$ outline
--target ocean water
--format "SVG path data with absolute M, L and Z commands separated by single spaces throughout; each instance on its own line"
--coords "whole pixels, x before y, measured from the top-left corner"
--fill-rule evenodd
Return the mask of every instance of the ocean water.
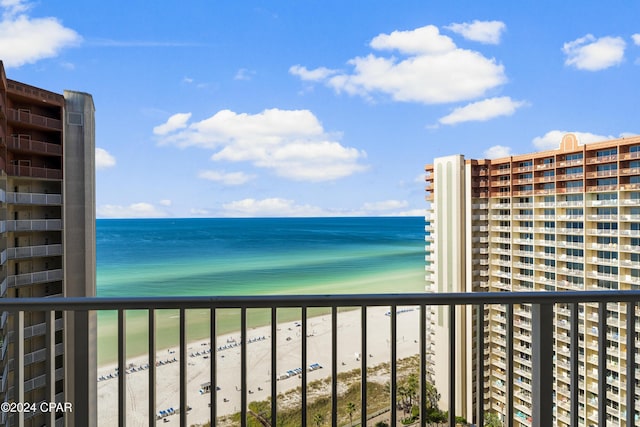
M 96 227 L 97 255 L 97 296 L 162 296 L 369 293 L 419 292 L 424 289 L 424 217 L 367 217 L 363 218 L 295 218 L 98 220 Z M 115 360 L 116 315 L 113 311 L 99 314 L 99 363 L 104 364 Z M 145 352 L 147 331 L 146 313 L 130 312 L 127 316 L 128 354 L 135 355 Z M 159 348 L 177 344 L 177 312 L 165 311 L 158 315 Z M 208 313 L 192 310 L 189 314 L 189 340 L 208 337 Z M 237 329 L 237 316 L 232 310 L 219 316 L 219 334 Z M 257 311 L 248 317 L 251 326 L 267 323 L 267 314 Z M 295 317 L 295 313 L 283 312 L 282 318 Z

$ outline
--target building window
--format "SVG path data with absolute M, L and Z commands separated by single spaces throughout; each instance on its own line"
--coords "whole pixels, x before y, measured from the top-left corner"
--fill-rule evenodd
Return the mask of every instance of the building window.
M 581 166 L 579 167 L 571 167 L 566 169 L 566 175 L 581 174 L 583 173 L 583 167 Z
M 617 193 L 597 193 L 596 196 L 596 200 L 600 200 L 613 201 L 617 200 Z
M 583 158 L 583 154 L 581 153 L 576 153 L 574 154 L 569 154 L 565 157 L 567 161 L 578 160 L 582 159 Z
M 600 222 L 602 223 L 597 223 L 597 227 L 595 227 L 599 230 L 617 230 L 618 228 L 618 223 L 614 222 Z
M 610 148 L 612 149 L 608 149 L 597 151 L 596 153 L 596 157 L 600 158 L 609 156 L 613 156 L 617 154 L 617 148 Z
M 604 237 L 597 237 L 597 242 L 598 244 L 617 245 L 618 241 L 618 238 L 616 237 L 612 237 L 606 236 Z
M 617 183 L 617 178 L 613 177 L 614 178 L 605 178 L 597 179 L 597 186 L 605 186 L 616 185 Z
M 617 215 L 618 211 L 617 207 L 609 207 L 607 208 L 598 208 L 596 209 L 597 215 Z
M 567 268 L 570 270 L 582 271 L 584 270 L 584 266 L 582 263 L 568 262 L 567 263 Z
M 612 260 L 616 260 L 618 256 L 618 254 L 617 252 L 605 251 L 598 251 L 597 253 L 597 257 L 603 259 Z
M 615 163 L 608 163 L 610 164 L 598 165 L 596 169 L 598 171 L 606 171 L 617 170 L 617 164 Z
M 567 256 L 579 257 L 583 257 L 584 255 L 584 250 L 580 249 L 577 249 L 569 248 L 566 250 Z

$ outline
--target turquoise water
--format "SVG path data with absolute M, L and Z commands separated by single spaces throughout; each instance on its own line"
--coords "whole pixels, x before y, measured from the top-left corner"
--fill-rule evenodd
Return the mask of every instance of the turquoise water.
M 418 292 L 424 289 L 424 217 L 369 217 L 365 218 L 295 218 L 98 220 L 96 228 L 97 246 L 97 296 L 161 296 L 368 293 Z M 111 362 L 115 341 L 115 313 L 99 313 L 99 350 L 101 363 Z M 131 354 L 143 352 L 146 333 L 145 313 L 133 312 L 128 314 L 128 347 Z M 174 331 L 175 313 L 168 312 L 157 322 L 164 331 L 159 347 L 172 345 L 177 336 Z M 190 339 L 208 336 L 208 315 L 196 312 L 190 315 Z M 223 332 L 237 328 L 233 313 L 220 323 Z M 258 312 L 253 323 L 257 325 L 266 322 Z
M 310 218 L 103 220 L 97 220 L 97 273 L 98 296 L 200 295 L 248 295 L 282 293 L 321 293 L 328 288 L 333 290 L 337 282 L 348 281 L 359 277 L 400 270 L 424 271 L 424 219 L 415 217 L 391 218 Z M 398 292 L 397 283 L 385 288 L 379 288 L 379 292 Z M 343 293 L 372 292 L 369 290 L 344 288 Z

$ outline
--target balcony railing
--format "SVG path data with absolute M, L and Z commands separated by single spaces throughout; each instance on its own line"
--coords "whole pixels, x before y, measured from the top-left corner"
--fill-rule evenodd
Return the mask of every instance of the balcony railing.
M 52 155 L 62 155 L 62 147 L 61 145 L 43 141 L 33 140 L 28 136 L 19 135 L 8 138 L 7 143 L 7 147 L 12 150 L 17 150 Z
M 60 169 L 39 167 L 23 165 L 17 165 L 7 165 L 7 171 L 8 175 L 15 176 L 21 176 L 38 178 L 49 179 L 55 179 L 57 180 L 62 179 L 62 170 Z
M 297 308 L 300 314 L 300 359 L 303 366 L 308 366 L 308 341 L 311 334 L 309 308 L 324 307 L 329 311 L 330 346 L 326 349 L 331 361 L 325 369 L 330 372 L 331 426 L 338 426 L 338 308 L 348 307 L 360 311 L 360 384 L 366 386 L 368 378 L 367 350 L 368 310 L 378 307 L 388 307 L 388 342 L 390 358 L 389 417 L 392 427 L 400 424 L 395 408 L 398 395 L 398 339 L 404 332 L 398 328 L 398 316 L 409 307 L 416 313 L 419 332 L 415 350 L 419 357 L 419 406 L 421 415 L 427 411 L 426 375 L 429 334 L 428 310 L 436 306 L 448 307 L 448 343 L 437 343 L 448 355 L 449 426 L 455 425 L 455 400 L 458 378 L 456 356 L 462 349 L 457 348 L 456 325 L 466 322 L 460 314 L 474 307 L 475 324 L 485 324 L 485 309 L 495 305 L 506 308 L 501 340 L 507 350 L 502 364 L 500 388 L 505 390 L 503 410 L 508 427 L 515 419 L 522 420 L 522 413 L 529 414 L 531 425 L 538 427 L 555 425 L 554 360 L 554 309 L 569 319 L 568 338 L 563 345 L 569 358 L 563 379 L 570 387 L 563 386 L 571 398 L 565 406 L 571 410 L 561 416 L 572 426 L 578 426 L 581 410 L 579 406 L 579 346 L 580 308 L 589 303 L 596 304 L 597 314 L 589 343 L 595 345 L 599 354 L 593 376 L 601 379 L 591 391 L 601 397 L 594 404 L 593 421 L 602 426 L 607 425 L 607 334 L 596 331 L 607 331 L 607 303 L 622 303 L 626 305 L 626 319 L 618 321 L 630 331 L 635 330 L 640 291 L 585 291 L 581 292 L 494 292 L 448 294 L 417 294 L 221 297 L 93 298 L 33 298 L 0 300 L 0 310 L 12 312 L 13 360 L 25 360 L 25 315 L 30 312 L 45 312 L 46 342 L 53 342 L 55 312 L 85 313 L 89 311 L 118 310 L 118 324 L 118 421 L 120 426 L 126 425 L 128 392 L 127 384 L 126 319 L 129 310 L 143 310 L 148 312 L 149 337 L 148 342 L 149 360 L 156 360 L 156 310 L 179 309 L 179 351 L 176 356 L 179 373 L 175 389 L 180 408 L 188 408 L 187 385 L 189 367 L 186 313 L 193 309 L 207 309 L 210 314 L 210 342 L 215 343 L 218 310 L 239 309 L 240 319 L 239 425 L 246 426 L 251 412 L 248 408 L 250 398 L 249 387 L 248 344 L 247 311 L 258 308 L 270 311 L 270 374 L 268 411 L 260 415 L 264 425 L 273 425 L 278 416 L 277 370 L 278 350 L 276 337 L 284 333 L 278 329 L 277 317 L 279 308 Z M 25 362 L 14 364 L 13 375 L 3 375 L 9 398 L 16 402 L 24 402 L 28 381 L 53 384 L 61 374 L 54 363 L 48 363 L 44 376 L 25 381 Z M 218 414 L 218 392 L 216 388 L 220 351 L 214 344 L 209 351 L 210 375 L 209 418 L 216 421 Z M 151 362 L 145 373 L 148 377 L 148 425 L 157 425 L 156 365 Z M 307 410 L 309 371 L 302 368 L 298 374 L 300 379 L 300 425 L 312 424 Z M 485 363 L 491 363 L 480 350 L 476 359 L 476 402 L 485 402 Z M 88 425 L 96 403 L 90 401 L 87 407 L 73 406 L 73 412 L 63 415 L 74 418 L 75 425 Z M 621 373 L 627 390 L 635 390 L 636 365 L 628 362 Z M 367 387 L 361 386 L 359 407 L 359 424 L 365 426 L 370 414 L 367 409 Z M 635 334 L 629 332 L 626 336 L 626 361 L 635 360 L 636 348 Z M 531 343 L 531 358 L 523 359 L 520 347 L 513 346 L 519 336 Z M 531 304 L 531 319 L 522 319 L 515 315 L 521 304 Z M 483 332 L 474 335 L 476 349 L 490 349 Z M 484 411 L 490 406 L 476 408 L 473 423 L 484 426 Z M 13 413 L 7 421 L 17 425 L 24 421 L 25 413 Z M 527 382 L 517 381 L 514 372 L 523 370 L 527 366 Z M 178 411 L 179 425 L 188 426 L 187 411 Z M 627 393 L 626 408 L 635 408 L 634 393 Z M 525 392 L 532 405 L 523 405 L 515 396 Z M 50 426 L 55 424 L 55 413 L 44 413 Z M 635 426 L 635 417 L 628 416 L 625 426 Z M 47 349 L 47 357 L 55 357 L 56 348 Z M 420 425 L 426 425 L 425 417 L 421 416 Z M 76 343 L 80 353 L 84 343 Z
M 8 119 L 12 121 L 16 121 L 29 124 L 40 127 L 50 129 L 58 130 L 62 130 L 62 124 L 61 120 L 47 117 L 38 114 L 34 114 L 27 110 L 17 110 L 9 108 L 8 111 Z
M 9 288 L 20 286 L 63 280 L 63 269 L 55 269 L 53 270 L 48 270 L 7 276 L 7 282 Z
M 6 221 L 6 227 L 8 231 L 58 231 L 62 229 L 62 219 L 39 219 L 37 220 L 10 220 Z
M 57 205 L 62 204 L 62 195 L 60 194 L 29 193 L 19 193 L 9 192 L 6 196 L 6 200 L 8 203 L 19 204 L 27 204 L 50 205 Z
M 49 245 L 44 245 L 8 248 L 7 251 L 8 259 L 16 259 L 25 258 L 40 257 L 57 256 L 62 255 L 62 244 L 51 244 Z

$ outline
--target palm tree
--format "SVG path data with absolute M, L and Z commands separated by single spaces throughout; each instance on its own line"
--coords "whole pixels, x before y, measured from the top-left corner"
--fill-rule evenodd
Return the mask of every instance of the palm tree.
M 485 427 L 502 427 L 502 423 L 499 416 L 496 413 L 492 412 L 487 412 L 489 413 L 485 413 Z
M 354 413 L 356 409 L 356 405 L 352 402 L 348 402 L 346 406 L 346 409 L 349 416 L 350 422 L 350 426 L 353 425 L 353 413 Z
M 409 400 L 409 406 L 413 406 L 413 399 L 418 397 L 419 383 L 418 376 L 412 373 L 408 377 L 405 386 L 406 390 Z
M 320 427 L 324 420 L 324 418 L 320 413 L 316 413 L 313 418 L 313 420 L 316 425 L 316 427 Z
M 426 394 L 427 408 L 438 409 L 438 402 L 441 396 L 438 392 L 434 384 L 428 381 L 427 381 L 425 385 L 427 389 L 425 390 Z

